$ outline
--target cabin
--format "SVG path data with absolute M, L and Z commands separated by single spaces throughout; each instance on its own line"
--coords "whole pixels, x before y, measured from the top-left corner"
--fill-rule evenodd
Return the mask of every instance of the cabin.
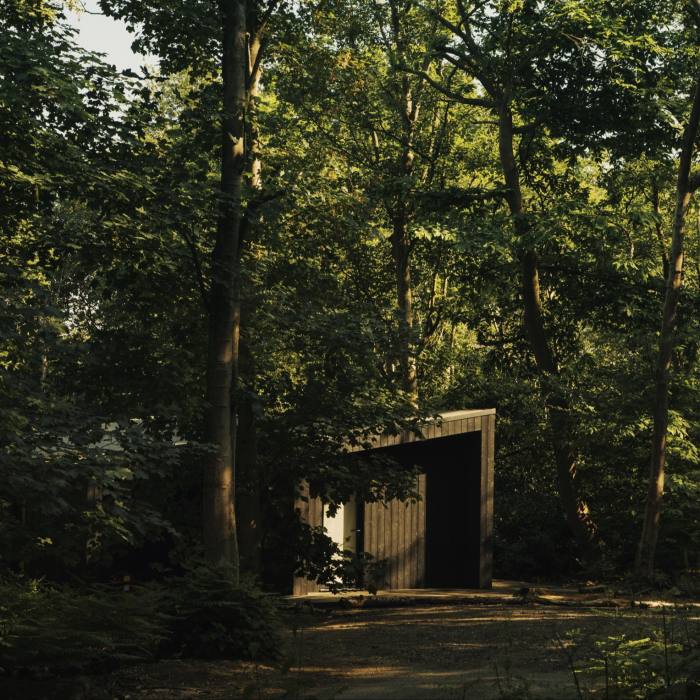
M 490 588 L 492 579 L 495 408 L 446 412 L 421 426 L 421 434 L 407 431 L 397 435 L 382 434 L 370 438 L 371 447 L 352 447 L 350 455 L 380 450 L 406 468 L 419 467 L 417 490 L 420 500 L 361 503 L 353 501 L 343 504 L 332 518 L 320 498 L 309 498 L 308 487 L 303 487 L 295 504 L 301 520 L 315 527 L 323 527 L 340 549 L 371 554 L 374 561 L 381 562 L 381 580 L 374 583 L 381 589 L 444 588 Z M 296 576 L 292 593 L 298 596 L 319 591 L 317 582 Z

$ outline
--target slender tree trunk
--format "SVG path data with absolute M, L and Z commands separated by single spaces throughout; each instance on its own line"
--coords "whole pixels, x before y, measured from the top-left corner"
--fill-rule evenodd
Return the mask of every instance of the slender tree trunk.
M 551 348 L 544 322 L 540 292 L 538 258 L 535 252 L 525 243 L 520 253 L 521 273 L 521 284 L 524 306 L 524 327 L 532 349 L 538 371 L 542 377 L 549 414 L 550 431 L 555 460 L 559 495 L 568 525 L 584 556 L 590 556 L 595 540 L 595 527 L 591 520 L 588 508 L 578 495 L 576 454 L 572 444 L 568 415 L 570 407 L 556 383 L 559 369 Z M 507 191 L 506 198 L 516 231 L 521 241 L 525 240 L 529 232 L 529 225 L 523 205 L 519 173 L 514 153 L 512 115 L 506 98 L 499 109 L 499 154 Z
M 409 234 L 409 213 L 404 188 L 406 179 L 410 177 L 413 159 L 412 153 L 404 154 L 402 162 L 403 181 L 393 209 L 392 224 L 391 250 L 395 268 L 399 329 L 398 337 L 399 343 L 399 360 L 402 388 L 413 405 L 418 406 L 418 391 L 416 359 L 413 349 L 414 316 L 413 311 L 413 297 L 411 273 L 411 244 Z
M 216 239 L 212 257 L 212 281 L 211 285 L 206 387 L 207 411 L 205 428 L 207 441 L 213 449 L 205 461 L 203 479 L 203 539 L 206 558 L 215 563 L 224 562 L 232 565 L 237 579 L 239 563 L 235 508 L 236 409 L 234 403 L 238 370 L 237 314 L 236 293 L 240 277 L 240 260 L 239 241 L 242 215 L 241 202 L 245 164 L 246 52 L 246 0 L 220 0 L 223 54 L 222 61 L 223 99 L 221 178 L 221 200 Z
M 413 404 L 417 406 L 418 400 L 418 391 L 416 365 L 416 359 L 412 349 L 414 320 L 412 304 L 412 289 L 410 259 L 411 249 L 408 231 L 408 218 L 405 202 L 401 201 L 396 206 L 393 219 L 393 230 L 391 239 L 392 255 L 395 264 L 397 299 L 399 315 L 399 356 L 402 388 L 406 393 Z
M 402 73 L 399 78 L 401 83 L 397 87 L 401 94 L 400 110 L 402 145 L 402 151 L 395 170 L 397 179 L 396 192 L 392 202 L 386 206 L 392 222 L 391 251 L 395 267 L 398 316 L 399 363 L 402 388 L 414 406 L 418 406 L 418 389 L 416 363 L 413 339 L 414 326 L 413 303 L 413 293 L 411 275 L 411 244 L 409 230 L 411 215 L 409 199 L 415 158 L 413 148 L 414 128 L 419 108 L 414 98 L 409 75 Z M 399 4 L 394 0 L 390 0 L 391 26 L 397 61 L 401 64 L 404 60 L 405 44 L 401 23 L 402 19 Z
M 248 80 L 247 105 L 248 109 L 247 118 L 249 149 L 249 165 L 251 188 L 255 191 L 259 191 L 262 187 L 262 171 L 261 148 L 258 115 L 258 105 L 263 66 L 262 63 L 264 47 L 260 31 L 257 31 L 250 40 L 248 52 L 249 76 Z
M 684 133 L 677 180 L 676 203 L 669 260 L 658 353 L 655 375 L 655 399 L 653 413 L 654 424 L 646 505 L 643 526 L 635 561 L 635 571 L 637 575 L 650 577 L 653 573 L 656 546 L 658 538 L 665 474 L 665 460 L 668 420 L 669 398 L 669 382 L 673 350 L 676 343 L 676 319 L 682 284 L 684 253 L 685 218 L 692 194 L 690 174 L 693 152 L 700 122 L 700 72 L 697 77 L 690 117 Z

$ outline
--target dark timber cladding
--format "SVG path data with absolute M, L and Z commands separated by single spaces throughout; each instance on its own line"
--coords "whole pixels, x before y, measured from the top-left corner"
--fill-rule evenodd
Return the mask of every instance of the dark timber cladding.
M 492 569 L 493 494 L 495 409 L 453 411 L 442 414 L 422 427 L 422 436 L 407 431 L 398 435 L 378 435 L 371 438 L 372 448 L 352 447 L 352 453 L 382 452 L 407 468 L 418 465 L 420 473 L 416 489 L 422 498 L 416 502 L 392 500 L 387 502 L 366 503 L 356 506 L 357 527 L 361 530 L 360 548 L 382 564 L 383 579 L 375 582 L 379 588 L 394 589 L 427 587 L 446 588 L 487 588 L 491 586 Z M 323 504 L 319 498 L 308 498 L 308 488 L 303 486 L 296 507 L 302 520 L 316 527 L 326 526 Z M 318 590 L 317 582 L 297 577 L 294 582 L 293 594 L 301 595 Z

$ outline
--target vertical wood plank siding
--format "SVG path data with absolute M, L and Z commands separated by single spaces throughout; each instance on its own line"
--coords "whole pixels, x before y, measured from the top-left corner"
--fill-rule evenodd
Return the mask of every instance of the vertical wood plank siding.
M 422 499 L 417 501 L 400 501 L 393 499 L 385 504 L 381 502 L 365 504 L 364 531 L 366 552 L 371 555 L 385 573 L 384 580 L 375 582 L 380 587 L 393 589 L 422 587 L 424 580 L 425 556 L 425 515 L 426 475 L 422 474 L 418 476 L 417 491 Z
M 398 578 L 399 572 L 398 559 L 399 553 L 398 530 L 398 518 L 399 504 L 397 500 L 392 500 L 390 506 L 389 537 L 387 544 L 390 551 L 390 586 L 394 589 L 398 588 Z
M 299 513 L 300 521 L 307 523 L 312 527 L 321 527 L 323 520 L 323 505 L 320 498 L 310 498 L 308 484 L 304 481 L 300 488 L 300 494 L 295 501 L 295 508 Z M 310 580 L 304 577 L 296 576 L 293 582 L 293 595 L 297 596 L 319 591 L 319 587 L 316 581 Z
M 492 581 L 493 533 L 494 468 L 495 434 L 495 414 L 484 418 L 481 434 L 481 524 L 479 588 L 490 588 Z
M 425 585 L 425 523 L 426 525 L 425 513 L 426 485 L 427 481 L 425 473 L 418 476 L 418 491 L 421 498 L 416 505 L 416 518 L 417 522 L 416 533 L 416 587 L 421 587 Z

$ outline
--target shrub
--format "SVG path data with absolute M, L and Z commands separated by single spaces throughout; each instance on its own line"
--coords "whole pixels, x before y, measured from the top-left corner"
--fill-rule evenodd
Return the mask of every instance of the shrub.
M 106 586 L 93 586 L 86 590 L 52 586 L 36 580 L 0 581 L 0 667 L 8 671 L 45 669 L 56 672 L 79 671 L 151 659 L 155 657 L 161 644 L 168 634 L 169 617 L 162 612 L 163 592 L 155 587 L 140 588 L 128 591 Z
M 250 580 L 244 579 L 238 586 L 234 582 L 231 568 L 224 566 L 213 566 L 200 561 L 189 566 L 185 575 L 172 587 L 170 615 L 173 620 L 173 635 L 171 641 L 175 653 L 202 658 L 244 658 L 248 659 L 273 658 L 279 656 L 281 623 L 278 607 L 273 596 L 263 592 Z

